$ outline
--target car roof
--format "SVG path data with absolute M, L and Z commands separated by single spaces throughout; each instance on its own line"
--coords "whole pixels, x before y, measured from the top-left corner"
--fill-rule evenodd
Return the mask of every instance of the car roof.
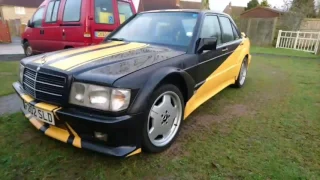
M 143 13 L 147 13 L 162 12 L 188 12 L 203 13 L 212 13 L 224 15 L 229 16 L 229 15 L 219 11 L 206 10 L 196 9 L 164 9 L 162 10 L 155 10 L 140 12 Z

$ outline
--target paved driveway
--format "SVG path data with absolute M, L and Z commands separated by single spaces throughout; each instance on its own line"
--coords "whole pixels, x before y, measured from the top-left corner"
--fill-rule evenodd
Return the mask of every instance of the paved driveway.
M 16 37 L 12 39 L 12 43 L 8 44 L 6 44 L 0 43 L 0 55 L 13 55 L 24 54 L 23 47 L 22 49 L 20 38 L 18 37 Z

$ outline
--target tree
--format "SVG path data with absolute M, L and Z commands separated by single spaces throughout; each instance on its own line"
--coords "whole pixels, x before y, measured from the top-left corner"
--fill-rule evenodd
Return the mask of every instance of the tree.
M 256 7 L 260 5 L 259 4 L 258 0 L 251 0 L 247 3 L 247 7 L 245 9 L 246 11 Z
M 269 7 L 270 7 L 270 3 L 269 5 L 268 0 L 262 0 L 262 3 L 261 1 L 260 6 Z
M 202 2 L 202 9 L 206 9 L 210 10 L 210 7 L 209 0 L 202 0 L 201 4 Z
M 285 3 L 284 9 L 286 12 L 281 18 L 281 23 L 282 29 L 289 30 L 299 30 L 304 19 L 307 18 L 313 18 L 317 16 L 317 9 L 316 5 L 320 4 L 319 3 L 319 0 L 284 0 L 284 5 Z

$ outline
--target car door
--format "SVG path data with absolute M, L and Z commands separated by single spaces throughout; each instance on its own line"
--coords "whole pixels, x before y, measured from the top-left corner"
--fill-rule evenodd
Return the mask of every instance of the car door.
M 220 79 L 225 83 L 227 84 L 234 83 L 234 82 L 237 78 L 241 64 L 243 59 L 241 59 L 243 56 L 241 58 L 242 41 L 234 23 L 233 22 L 228 16 L 220 15 L 219 18 L 222 30 L 222 42 L 221 47 L 224 51 L 225 54 L 227 54 L 224 61 L 221 65 L 217 71 L 221 77 Z
M 51 0 L 48 4 L 46 12 L 45 20 L 43 26 L 43 45 L 46 52 L 49 52 L 59 50 L 64 48 L 62 40 L 62 34 L 59 23 L 58 18 L 61 3 L 61 0 Z
M 33 16 L 32 20 L 33 26 L 31 29 L 31 32 L 29 37 L 27 37 L 30 44 L 33 50 L 34 51 L 40 53 L 38 52 L 43 52 L 43 48 L 42 43 L 43 36 L 42 32 L 45 7 L 44 5 L 37 10 Z

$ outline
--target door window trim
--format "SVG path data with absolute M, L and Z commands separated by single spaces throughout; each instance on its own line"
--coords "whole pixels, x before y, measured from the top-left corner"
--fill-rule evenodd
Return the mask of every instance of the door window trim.
M 66 3 L 67 5 L 68 0 L 65 0 L 65 1 L 63 9 L 62 20 L 63 24 L 76 22 L 80 22 L 82 17 L 82 12 L 83 0 L 77 0 L 80 1 L 80 7 L 79 16 L 79 20 L 75 21 L 66 21 L 64 20 L 64 16 L 66 8 Z

